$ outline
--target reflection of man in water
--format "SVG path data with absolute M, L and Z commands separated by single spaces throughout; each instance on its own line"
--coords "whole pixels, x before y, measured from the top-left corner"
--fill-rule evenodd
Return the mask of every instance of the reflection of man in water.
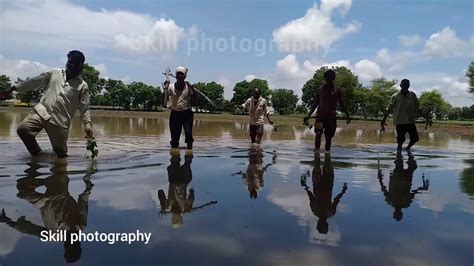
M 191 162 L 192 164 L 193 155 L 187 154 L 184 157 L 184 164 L 180 166 L 181 160 L 181 156 L 179 155 L 171 155 L 170 164 L 167 169 L 169 181 L 168 198 L 166 198 L 165 193 L 161 188 L 158 192 L 158 197 L 160 202 L 161 214 L 172 213 L 172 224 L 174 228 L 179 228 L 183 223 L 183 218 L 181 214 L 191 212 L 209 205 L 217 203 L 217 201 L 212 201 L 198 207 L 193 208 L 194 198 L 194 190 L 191 188 L 188 195 L 187 187 L 192 179 Z
M 95 171 L 89 171 L 83 179 L 86 185 L 84 192 L 78 196 L 77 202 L 71 195 L 68 190 L 69 180 L 67 173 L 67 162 L 58 163 L 51 169 L 52 175 L 43 179 L 35 177 L 40 175 L 37 171 L 41 166 L 36 162 L 32 162 L 29 169 L 26 170 L 27 176 L 17 180 L 18 197 L 26 200 L 40 210 L 44 226 L 37 225 L 27 220 L 23 216 L 14 221 L 6 215 L 3 209 L 0 217 L 0 221 L 5 223 L 18 231 L 39 237 L 42 231 L 49 230 L 56 232 L 56 230 L 67 231 L 67 240 L 64 244 L 64 257 L 68 263 L 74 262 L 80 259 L 82 250 L 80 242 L 70 243 L 70 234 L 84 229 L 87 225 L 88 203 L 88 199 L 93 185 L 90 180 L 91 176 Z M 37 192 L 36 189 L 44 185 L 47 190 L 43 193 Z
M 264 178 L 267 168 L 273 164 L 268 164 L 263 168 L 263 155 L 262 151 L 260 147 L 252 147 L 249 151 L 249 164 L 245 173 L 242 171 L 240 171 L 231 175 L 241 175 L 247 186 L 249 193 L 250 199 L 256 199 L 258 192 L 262 190 L 264 183 Z M 273 162 L 276 158 L 276 155 L 274 155 Z
M 317 223 L 317 229 L 320 234 L 328 234 L 328 223 L 327 219 L 335 215 L 337 207 L 343 195 L 347 189 L 347 183 L 344 183 L 342 191 L 332 200 L 332 193 L 334 181 L 334 170 L 331 164 L 331 157 L 329 153 L 326 153 L 323 167 L 321 172 L 319 153 L 315 153 L 315 163 L 312 174 L 313 188 L 313 194 L 310 190 L 306 183 L 306 175 L 302 175 L 301 184 L 307 192 L 310 203 L 311 210 L 319 219 Z
M 393 218 L 397 221 L 402 220 L 403 216 L 402 208 L 407 208 L 411 205 L 412 201 L 417 193 L 422 190 L 428 190 L 429 186 L 429 180 L 425 180 L 424 175 L 422 178 L 423 182 L 423 186 L 411 191 L 413 174 L 417 168 L 417 164 L 413 156 L 409 156 L 407 163 L 408 166 L 406 170 L 404 167 L 403 157 L 399 154 L 394 162 L 396 166 L 390 176 L 389 187 L 389 191 L 383 183 L 383 175 L 381 170 L 378 171 L 378 177 L 381 189 L 384 194 L 386 202 L 394 207 Z

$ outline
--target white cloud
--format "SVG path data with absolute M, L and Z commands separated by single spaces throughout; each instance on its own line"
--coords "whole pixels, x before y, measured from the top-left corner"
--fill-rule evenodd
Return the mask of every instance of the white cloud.
M 445 27 L 444 29 L 439 32 L 432 34 L 429 39 L 425 43 L 425 47 L 422 53 L 428 56 L 436 58 L 442 58 L 465 57 L 474 57 L 474 43 L 471 37 L 471 41 L 465 41 L 459 38 L 456 34 L 456 32 L 449 27 Z
M 36 2 L 26 1 L 16 1 L 5 5 L 2 11 L 2 30 L 10 42 L 20 39 L 31 42 L 31 45 L 48 47 L 52 49 L 58 46 L 62 47 L 66 41 L 77 47 L 92 46 L 99 46 L 104 48 L 115 47 L 132 52 L 146 52 L 167 53 L 176 50 L 176 43 L 182 40 L 188 34 L 193 35 L 198 31 L 193 25 L 187 32 L 176 24 L 172 19 L 156 18 L 149 15 L 120 10 L 109 10 L 105 9 L 93 10 L 66 0 L 49 0 Z
M 384 73 L 389 74 L 398 74 L 402 72 L 406 69 L 407 65 L 419 62 L 423 60 L 422 55 L 416 52 L 406 50 L 393 52 L 386 48 L 381 48 L 383 49 L 378 50 L 375 58 L 375 62 L 382 66 L 384 70 Z
M 129 84 L 131 81 L 130 77 L 128 76 L 126 76 L 119 79 L 120 80 L 125 84 Z
M 257 78 L 255 75 L 251 74 L 247 75 L 246 75 L 244 79 L 248 82 L 249 82 Z
M 383 48 L 379 50 L 378 50 L 376 54 L 376 61 L 382 64 L 386 64 L 384 65 L 390 64 L 392 60 L 391 57 L 389 50 L 387 48 Z
M 162 18 L 158 21 L 156 21 L 152 28 L 144 34 L 123 34 L 121 33 L 114 36 L 116 47 L 121 50 L 131 52 L 160 52 L 169 53 L 175 51 L 179 42 L 186 37 L 185 30 L 177 25 L 172 19 L 167 20 L 167 19 Z
M 221 75 L 218 79 L 217 83 L 222 84 L 220 85 L 224 86 L 224 98 L 230 100 L 233 96 L 233 86 L 230 80 L 225 76 Z
M 304 83 L 305 82 L 312 77 L 315 69 L 313 71 L 309 70 L 314 66 L 309 61 L 301 66 L 297 60 L 295 55 L 291 54 L 277 61 L 276 68 L 274 73 L 270 79 L 270 83 L 271 87 L 276 88 L 284 88 L 293 89 L 297 94 L 301 95 L 301 89 Z
M 412 47 L 422 43 L 423 39 L 417 34 L 413 35 L 399 35 L 398 38 L 401 45 L 407 47 Z
M 0 232 L 2 236 L 2 241 L 0 241 L 0 256 L 5 256 L 13 252 L 14 251 L 17 244 L 21 237 L 21 234 L 13 229 L 2 223 L 0 223 Z
M 38 62 L 34 62 L 26 60 L 18 59 L 10 59 L 0 54 L 0 73 L 6 75 L 10 78 L 13 83 L 18 77 L 24 79 L 28 77 L 33 77 L 50 70 L 51 68 Z
M 346 14 L 350 8 L 352 4 L 352 0 L 322 0 L 321 3 L 321 11 L 322 11 L 327 14 L 331 14 L 334 10 L 340 9 L 339 10 L 342 14 Z
M 100 64 L 92 66 L 98 71 L 99 71 L 101 77 L 107 79 L 108 79 L 108 70 L 105 64 Z
M 424 91 L 438 90 L 447 101 L 454 106 L 468 106 L 472 105 L 473 101 L 472 95 L 468 91 L 469 84 L 465 76 L 464 70 L 456 75 L 452 75 L 445 73 L 434 72 L 416 73 L 410 73 L 403 75 L 388 76 L 388 78 L 394 78 L 398 80 L 405 78 L 409 79 L 411 83 L 411 89 L 412 89 L 419 94 Z
M 382 77 L 382 73 L 378 64 L 372 61 L 367 59 L 363 59 L 356 63 L 354 67 L 354 71 L 356 75 L 358 75 L 360 80 L 363 81 L 367 82 L 372 80 L 378 78 Z
M 301 95 L 301 89 L 306 81 L 312 78 L 315 71 L 319 68 L 325 66 L 330 67 L 343 66 L 351 69 L 349 61 L 343 60 L 335 61 L 337 62 L 327 63 L 316 61 L 312 62 L 306 59 L 302 64 L 297 60 L 296 55 L 290 54 L 285 57 L 277 61 L 276 66 L 274 73 L 270 76 L 269 81 L 272 88 L 286 88 L 294 90 L 296 94 Z
M 322 50 L 327 53 L 331 45 L 342 38 L 346 35 L 353 32 L 357 32 L 361 26 L 359 22 L 354 21 L 342 27 L 338 27 L 332 20 L 332 15 L 334 10 L 339 10 L 344 14 L 350 7 L 351 1 L 343 0 L 331 1 L 327 0 L 323 0 L 319 10 L 316 4 L 306 12 L 305 16 L 291 21 L 273 31 L 273 40 L 278 44 L 278 50 L 292 53 L 318 51 Z

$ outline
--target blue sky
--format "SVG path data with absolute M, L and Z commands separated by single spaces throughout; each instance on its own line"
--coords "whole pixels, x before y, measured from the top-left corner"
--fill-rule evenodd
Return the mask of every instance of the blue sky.
M 15 78 L 35 75 L 52 67 L 63 67 L 67 50 L 80 49 L 86 54 L 87 61 L 101 70 L 103 76 L 130 82 L 141 81 L 158 86 L 162 80 L 161 72 L 168 66 L 173 69 L 180 64 L 190 68 L 189 78 L 192 82 L 203 81 L 218 81 L 226 87 L 225 98 L 231 98 L 233 85 L 239 81 L 255 77 L 267 79 L 272 88 L 290 88 L 300 95 L 302 86 L 318 67 L 325 65 L 341 65 L 351 68 L 365 85 L 378 76 L 396 79 L 409 78 L 416 93 L 437 88 L 454 106 L 471 105 L 474 101 L 466 91 L 468 86 L 464 71 L 474 56 L 474 5 L 472 1 L 396 1 L 382 0 L 358 1 L 344 0 L 300 1 L 246 1 L 210 0 L 196 1 L 113 1 L 27 0 L 23 1 L 2 1 L 0 15 L 0 72 Z M 284 48 L 285 44 L 309 44 L 303 49 Z M 215 47 L 201 46 L 203 38 Z M 155 44 L 171 41 L 171 46 L 162 47 Z M 231 49 L 231 39 L 235 39 L 236 49 Z M 216 49 L 218 42 L 225 49 Z M 240 44 L 250 44 L 249 50 Z

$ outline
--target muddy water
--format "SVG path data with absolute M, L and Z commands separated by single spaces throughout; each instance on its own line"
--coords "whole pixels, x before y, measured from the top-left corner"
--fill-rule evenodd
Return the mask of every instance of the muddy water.
M 261 150 L 248 145 L 248 125 L 244 123 L 200 121 L 194 123 L 195 147 L 193 154 L 184 152 L 170 154 L 168 120 L 160 119 L 95 117 L 93 121 L 100 152 L 96 160 L 85 158 L 85 145 L 79 119 L 75 119 L 70 132 L 68 161 L 45 157 L 32 160 L 16 134 L 16 127 L 27 114 L 0 111 L 0 208 L 5 211 L 0 216 L 0 265 L 62 265 L 71 260 L 83 265 L 378 265 L 472 265 L 474 244 L 474 138 L 420 132 L 421 141 L 411 154 L 404 153 L 399 156 L 394 152 L 395 133 L 387 132 L 381 136 L 375 131 L 338 129 L 331 157 L 312 153 L 311 149 L 314 133 L 302 127 L 280 126 L 277 133 L 266 127 Z M 41 242 L 41 230 L 80 229 L 87 233 L 140 232 L 151 233 L 150 243 L 115 243 L 83 241 L 72 246 L 60 242 Z M 47 136 L 40 132 L 38 139 L 41 146 L 50 150 Z

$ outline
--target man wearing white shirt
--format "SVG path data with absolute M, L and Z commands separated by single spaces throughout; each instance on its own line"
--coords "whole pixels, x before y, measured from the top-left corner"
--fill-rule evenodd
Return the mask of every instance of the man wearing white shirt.
M 80 111 L 85 130 L 86 136 L 92 136 L 92 126 L 90 117 L 89 106 L 90 103 L 88 86 L 81 76 L 85 58 L 82 52 L 74 50 L 69 52 L 67 56 L 68 60 L 66 66 L 66 70 L 57 69 L 53 69 L 36 77 L 28 79 L 16 86 L 12 86 L 10 89 L 0 93 L 0 99 L 11 97 L 12 90 L 17 90 L 21 92 L 25 92 L 41 88 L 47 88 L 40 101 L 17 128 L 17 132 L 28 150 L 33 155 L 41 154 L 41 150 L 35 138 L 38 133 L 44 128 L 48 135 L 54 151 L 58 157 L 62 158 L 67 156 L 67 145 L 68 133 L 71 121 L 78 108 Z
M 261 95 L 261 89 L 255 88 L 252 94 L 252 97 L 248 98 L 241 106 L 237 106 L 249 112 L 250 124 L 250 128 L 249 128 L 252 145 L 254 143 L 260 144 L 263 133 L 263 128 L 265 116 L 267 118 L 270 124 L 274 123 L 271 121 L 269 112 L 267 108 L 267 101 Z

